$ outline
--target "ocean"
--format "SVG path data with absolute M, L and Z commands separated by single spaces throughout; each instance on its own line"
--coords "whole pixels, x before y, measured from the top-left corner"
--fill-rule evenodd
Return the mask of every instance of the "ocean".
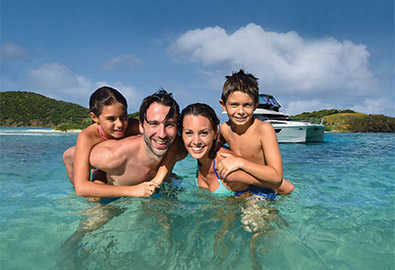
M 279 196 L 273 201 L 261 201 L 218 197 L 195 187 L 196 161 L 189 156 L 176 164 L 174 171 L 177 176 L 172 179 L 172 183 L 164 184 L 160 192 L 149 198 L 121 198 L 101 204 L 88 202 L 83 198 L 78 197 L 68 179 L 62 161 L 62 153 L 76 142 L 77 133 L 50 132 L 44 129 L 13 128 L 0 128 L 0 180 L 1 185 L 0 208 L 0 269 L 337 269 L 395 269 L 395 181 L 395 134 L 373 133 L 326 133 L 324 142 L 308 144 L 280 144 L 285 176 L 296 186 L 294 192 L 288 196 Z

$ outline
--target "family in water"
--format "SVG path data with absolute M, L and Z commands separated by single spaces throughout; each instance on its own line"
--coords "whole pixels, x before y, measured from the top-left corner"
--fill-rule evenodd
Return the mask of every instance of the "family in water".
M 189 105 L 180 112 L 180 108 L 170 93 L 161 90 L 144 99 L 139 109 L 139 120 L 127 117 L 127 102 L 120 92 L 110 87 L 101 87 L 90 96 L 90 115 L 94 123 L 79 134 L 76 145 L 66 150 L 63 157 L 68 176 L 76 191 L 77 195 L 94 199 L 106 197 L 121 197 L 125 196 L 144 197 L 151 196 L 171 172 L 176 162 L 186 157 L 188 153 L 197 160 L 197 172 L 196 185 L 213 193 L 227 196 L 248 197 L 252 196 L 261 199 L 274 199 L 277 194 L 287 195 L 293 191 L 294 187 L 289 181 L 283 178 L 282 160 L 275 132 L 271 124 L 253 118 L 253 112 L 259 103 L 258 78 L 241 70 L 226 77 L 220 101 L 221 106 L 230 119 L 221 125 L 214 110 L 207 104 L 197 103 Z

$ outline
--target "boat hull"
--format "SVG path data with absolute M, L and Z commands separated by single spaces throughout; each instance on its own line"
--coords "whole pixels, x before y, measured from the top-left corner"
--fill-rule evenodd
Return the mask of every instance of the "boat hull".
M 279 143 L 296 143 L 317 142 L 322 142 L 324 138 L 324 133 L 325 125 L 318 125 L 301 122 L 296 122 L 288 121 L 282 124 L 276 123 L 271 123 L 276 131 L 277 139 Z

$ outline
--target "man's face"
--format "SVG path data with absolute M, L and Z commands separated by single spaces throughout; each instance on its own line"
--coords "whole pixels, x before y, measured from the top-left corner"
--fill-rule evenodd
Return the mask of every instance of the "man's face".
M 143 135 L 145 143 L 155 156 L 162 158 L 167 152 L 177 135 L 177 116 L 175 115 L 166 119 L 166 117 L 171 107 L 154 102 L 148 108 L 146 114 L 146 118 L 143 123 Z

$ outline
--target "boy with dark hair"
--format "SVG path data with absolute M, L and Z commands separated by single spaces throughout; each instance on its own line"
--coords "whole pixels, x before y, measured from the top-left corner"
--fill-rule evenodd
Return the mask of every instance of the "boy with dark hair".
M 223 180 L 232 172 L 238 170 L 243 170 L 250 174 L 256 178 L 256 182 L 250 184 L 257 186 L 264 186 L 273 189 L 279 194 L 289 194 L 293 191 L 294 187 L 288 180 L 283 179 L 283 172 L 281 155 L 274 129 L 270 123 L 264 122 L 253 118 L 253 113 L 259 103 L 259 96 L 258 79 L 251 74 L 246 74 L 243 69 L 226 77 L 220 102 L 224 111 L 226 111 L 229 118 L 228 122 L 222 124 L 220 128 L 221 138 L 221 142 L 227 142 L 231 150 L 238 155 L 222 154 L 226 158 L 217 165 L 217 171 Z

